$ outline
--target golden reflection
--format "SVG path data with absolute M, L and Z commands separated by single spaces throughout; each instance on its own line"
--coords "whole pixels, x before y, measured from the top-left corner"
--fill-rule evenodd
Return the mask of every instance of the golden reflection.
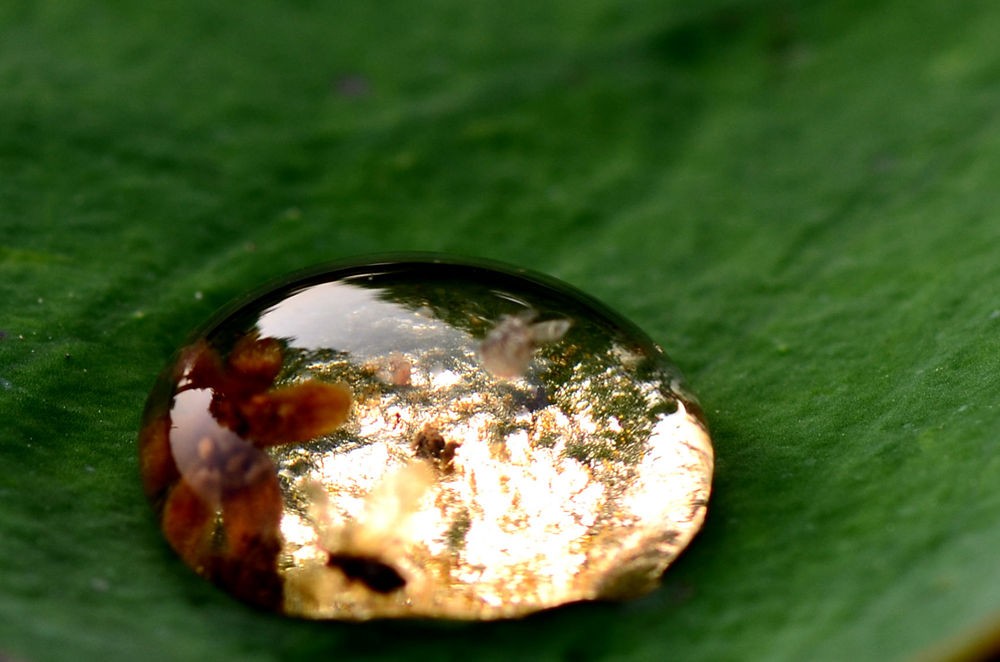
M 310 370 L 322 379 L 355 383 L 360 396 L 343 431 L 306 452 L 277 448 L 271 452 L 290 498 L 281 527 L 285 543 L 279 564 L 285 583 L 285 610 L 314 618 L 363 618 L 410 615 L 467 619 L 504 618 L 577 600 L 638 595 L 655 587 L 661 573 L 701 526 L 710 487 L 712 448 L 702 423 L 677 399 L 671 412 L 647 416 L 667 399 L 661 382 L 636 380 L 632 368 L 637 359 L 617 346 L 592 365 L 577 365 L 550 399 L 539 399 L 543 371 L 514 380 L 492 376 L 468 349 L 471 339 L 441 352 L 408 354 L 406 387 L 396 386 L 390 372 L 375 365 L 368 378 L 359 377 L 349 357 L 310 365 Z M 430 427 L 453 452 L 445 468 L 427 455 L 415 458 L 413 439 Z M 639 410 L 610 411 L 599 404 L 609 400 L 641 405 Z M 349 558 L 352 565 L 328 561 Z M 534 408 L 512 404 L 534 401 Z
M 699 410 L 661 351 L 625 322 L 567 289 L 465 266 L 421 263 L 331 275 L 329 282 L 294 283 L 251 304 L 182 351 L 149 399 L 139 442 L 144 483 L 168 541 L 192 568 L 251 604 L 309 618 L 362 619 L 385 617 L 508 618 L 579 600 L 634 597 L 656 588 L 661 573 L 694 536 L 704 519 L 713 468 L 712 448 Z

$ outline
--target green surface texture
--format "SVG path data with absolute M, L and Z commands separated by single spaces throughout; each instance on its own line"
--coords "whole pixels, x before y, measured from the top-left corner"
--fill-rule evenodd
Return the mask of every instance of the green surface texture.
M 991 0 L 617 2 L 598 0 L 267 2 L 4 1 L 0 12 L 0 660 L 51 660 L 535 659 L 544 660 L 847 660 L 976 659 L 1000 636 L 1000 35 L 1000 4 Z M 167 548 L 140 490 L 135 438 L 144 398 L 171 353 L 220 306 L 288 272 L 345 256 L 400 250 L 429 250 L 492 258 L 548 273 L 589 292 L 636 322 L 667 349 L 704 402 L 719 460 L 707 525 L 655 594 L 633 603 L 575 606 L 515 622 L 465 625 L 410 622 L 355 625 L 295 621 L 252 611 L 193 575 Z

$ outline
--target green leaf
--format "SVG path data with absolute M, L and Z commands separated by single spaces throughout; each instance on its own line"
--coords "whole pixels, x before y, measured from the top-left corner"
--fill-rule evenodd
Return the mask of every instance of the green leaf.
M 1000 5 L 994 2 L 733 0 L 701 3 L 514 0 L 507 2 L 107 2 L 9 0 L 0 7 L 0 302 L 0 659 L 54 660 L 374 658 L 501 659 L 881 660 L 985 656 L 1000 638 L 1000 42 Z M 633 603 L 575 606 L 516 622 L 470 625 L 407 623 L 342 624 L 293 621 L 247 609 L 190 573 L 165 545 L 139 487 L 135 437 L 145 394 L 174 349 L 220 305 L 290 271 L 358 253 L 417 249 L 490 257 L 559 276 L 626 314 L 666 347 L 706 406 L 719 459 L 707 526 L 652 596 Z

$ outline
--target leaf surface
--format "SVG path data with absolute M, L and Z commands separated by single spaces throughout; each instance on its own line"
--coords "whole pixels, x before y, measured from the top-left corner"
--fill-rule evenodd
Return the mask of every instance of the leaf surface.
M 989 2 L 613 2 L 597 1 L 287 3 L 98 3 L 12 0 L 0 7 L 0 549 L 0 655 L 26 660 L 392 658 L 479 659 L 891 660 L 985 655 L 1000 636 L 1000 125 L 1000 5 Z M 223 304 L 291 271 L 358 253 L 428 249 L 498 259 L 559 276 L 626 314 L 666 347 L 701 398 L 713 429 L 718 465 L 707 526 L 652 596 L 632 603 L 575 606 L 515 622 L 472 625 L 385 623 L 353 625 L 293 621 L 247 609 L 190 573 L 166 547 L 140 491 L 135 443 L 139 414 L 155 375 L 190 332 Z

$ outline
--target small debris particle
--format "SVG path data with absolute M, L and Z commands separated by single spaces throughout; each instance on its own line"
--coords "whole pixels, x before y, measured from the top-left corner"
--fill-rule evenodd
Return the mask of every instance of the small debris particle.
M 406 580 L 395 568 L 375 558 L 350 554 L 330 554 L 327 566 L 339 569 L 349 580 L 360 582 L 376 593 L 387 594 L 398 590 L 405 586 Z
M 447 441 L 436 427 L 430 425 L 426 425 L 415 437 L 412 444 L 416 457 L 434 461 L 441 470 L 446 471 L 450 470 L 456 451 L 460 444 L 453 441 Z
M 532 323 L 536 313 L 532 310 L 516 315 L 504 316 L 482 341 L 479 349 L 480 357 L 485 368 L 495 376 L 508 379 L 520 378 L 527 370 L 534 352 L 539 346 L 552 343 L 561 339 L 571 326 L 570 320 L 558 319 Z
M 516 407 L 525 409 L 530 412 L 538 412 L 551 404 L 543 387 L 533 387 L 525 391 L 516 391 L 513 395 L 513 401 Z
M 110 583 L 105 579 L 97 577 L 91 579 L 90 585 L 93 590 L 99 592 L 107 592 L 110 588 Z
M 411 384 L 412 372 L 412 364 L 406 357 L 401 354 L 392 354 L 389 358 L 389 367 L 391 374 L 391 382 L 397 386 L 406 386 Z
M 202 291 L 196 291 L 194 294 L 194 299 L 199 301 L 203 299 L 203 295 L 204 296 Z

